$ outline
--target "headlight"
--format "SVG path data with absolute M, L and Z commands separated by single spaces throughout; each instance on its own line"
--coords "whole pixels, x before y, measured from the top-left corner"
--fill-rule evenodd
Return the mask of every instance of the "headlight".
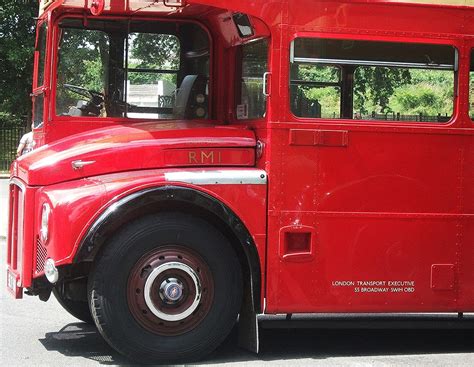
M 54 260 L 50 258 L 48 258 L 45 262 L 44 268 L 44 272 L 47 279 L 50 283 L 55 284 L 58 280 L 59 278 L 59 274 L 57 268 L 56 268 Z
M 49 220 L 51 212 L 51 208 L 48 203 L 44 203 L 42 207 L 41 221 L 40 234 L 40 238 L 43 244 L 47 243 L 49 232 Z

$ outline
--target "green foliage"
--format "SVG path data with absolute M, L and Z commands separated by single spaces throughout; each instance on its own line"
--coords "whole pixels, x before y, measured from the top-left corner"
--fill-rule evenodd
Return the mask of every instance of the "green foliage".
M 22 123 L 17 119 L 25 120 L 24 116 L 31 114 L 31 101 L 29 95 L 31 91 L 31 80 L 33 65 L 33 58 L 35 26 L 34 18 L 37 14 L 38 10 L 38 2 L 34 0 L 23 1 L 13 0 L 2 0 L 0 7 L 0 75 L 0 111 L 11 115 L 7 118 L 1 121 L 15 121 L 14 123 Z
M 132 85 L 143 84 L 147 84 L 156 85 L 160 81 L 167 81 L 175 85 L 177 84 L 177 78 L 176 74 L 152 73 L 139 72 L 135 72 L 129 71 L 128 76 L 129 81 Z
M 307 65 L 303 64 L 301 65 L 297 65 L 297 70 L 296 72 L 298 80 L 306 81 L 321 82 L 329 82 L 336 83 L 340 81 L 340 68 L 335 66 L 313 65 Z
M 371 111 L 376 111 L 381 113 L 394 112 L 389 104 L 390 98 L 393 94 L 396 88 L 411 82 L 411 74 L 408 69 L 377 67 L 357 67 L 354 77 L 354 109 L 364 114 Z M 370 111 L 368 107 L 371 107 Z
M 18 115 L 13 114 L 9 112 L 0 111 L 0 128 L 11 127 L 17 126 L 19 127 L 24 125 L 25 123 L 25 119 Z
M 105 34 L 99 31 L 89 31 L 78 29 L 62 29 L 61 42 L 57 76 L 57 107 L 59 113 L 66 113 L 70 106 L 76 105 L 79 98 L 77 94 L 62 87 L 65 84 L 70 84 L 82 87 L 91 90 L 99 92 L 103 92 L 105 83 L 105 70 L 103 61 L 107 61 L 109 51 L 108 48 L 108 41 Z
M 179 70 L 179 41 L 175 36 L 162 34 L 136 33 L 132 33 L 129 37 L 129 49 L 130 61 L 134 61 L 137 66 L 135 67 L 144 68 L 158 69 Z
M 58 86 L 66 83 L 75 85 L 99 92 L 103 91 L 105 82 L 105 67 L 109 53 L 107 36 L 103 32 L 97 31 L 89 31 L 77 29 L 64 29 L 62 35 L 60 53 L 60 59 L 58 67 Z
M 412 115 L 419 114 L 431 116 L 435 116 L 439 113 L 443 114 L 451 115 L 453 110 L 454 85 L 453 74 L 450 72 L 431 70 L 410 70 L 412 84 L 404 85 L 396 89 L 393 95 L 390 99 L 390 104 L 392 111 L 404 111 L 404 114 Z
M 179 41 L 175 36 L 162 34 L 136 33 L 132 33 L 129 37 L 129 58 L 128 65 L 129 69 L 128 78 L 131 84 L 157 84 L 158 81 L 165 80 L 175 85 L 177 84 L 176 78 L 176 74 L 136 72 L 130 71 L 134 68 L 170 70 L 178 70 L 180 62 L 179 55 L 180 48 Z
M 336 118 L 340 116 L 340 86 L 311 87 L 311 84 L 304 84 L 299 86 L 298 85 L 299 93 L 303 93 L 306 98 L 311 101 L 317 101 L 321 106 L 321 114 L 323 117 Z M 341 77 L 339 68 L 335 66 L 313 65 L 308 65 L 303 64 L 299 65 L 294 65 L 293 75 L 296 75 L 296 80 L 307 82 L 322 82 L 338 84 Z
M 439 113 L 447 114 L 450 115 L 453 107 L 453 100 L 447 96 L 447 92 L 444 86 L 430 84 L 425 82 L 421 82 L 413 85 L 408 85 L 398 88 L 390 100 L 391 107 L 393 111 L 404 111 L 404 114 L 412 115 L 421 114 L 425 116 L 435 116 Z
M 311 88 L 304 91 L 306 98 L 312 100 L 316 100 L 320 103 L 321 107 L 321 113 L 322 117 L 332 118 L 336 118 L 340 117 L 340 105 L 341 101 L 340 94 L 340 87 L 321 87 L 319 88 Z

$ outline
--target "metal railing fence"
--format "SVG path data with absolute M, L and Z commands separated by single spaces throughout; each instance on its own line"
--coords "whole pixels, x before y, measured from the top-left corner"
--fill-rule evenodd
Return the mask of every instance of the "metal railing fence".
M 9 171 L 11 164 L 16 157 L 16 151 L 20 140 L 23 135 L 26 131 L 26 127 L 0 127 L 0 171 Z

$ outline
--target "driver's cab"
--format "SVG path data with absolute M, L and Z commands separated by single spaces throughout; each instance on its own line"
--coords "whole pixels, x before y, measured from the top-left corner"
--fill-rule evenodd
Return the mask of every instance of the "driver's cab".
M 39 19 L 35 58 L 35 83 L 33 92 L 35 137 L 38 146 L 78 132 L 116 124 L 133 124 L 146 120 L 173 121 L 192 120 L 222 124 L 248 120 L 265 120 L 267 99 L 264 87 L 268 64 L 270 32 L 261 19 L 237 11 L 187 3 L 179 8 L 167 8 L 162 13 L 151 7 L 141 7 L 134 11 L 128 6 L 120 12 L 92 15 L 89 9 L 78 9 L 64 1 L 59 5 L 50 7 Z

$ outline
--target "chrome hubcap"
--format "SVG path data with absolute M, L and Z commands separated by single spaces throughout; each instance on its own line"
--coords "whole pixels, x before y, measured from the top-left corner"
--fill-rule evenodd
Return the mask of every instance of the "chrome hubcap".
M 159 291 L 160 297 L 165 303 L 169 304 L 173 304 L 178 302 L 182 299 L 183 295 L 183 285 L 181 281 L 175 278 L 168 278 L 162 282 L 161 286 Z
M 136 263 L 130 271 L 127 286 L 127 301 L 129 309 L 135 320 L 145 329 L 157 335 L 180 335 L 190 331 L 202 322 L 211 308 L 214 297 L 214 283 L 210 269 L 208 265 L 199 254 L 187 248 L 177 245 L 167 245 L 155 249 L 143 255 Z
M 201 297 L 201 284 L 198 276 L 192 268 L 184 263 L 176 262 L 168 262 L 157 267 L 150 273 L 145 282 L 144 293 L 145 302 L 151 312 L 156 316 L 165 321 L 180 321 L 188 317 L 196 310 L 199 305 Z M 175 314 L 165 313 L 157 306 L 153 300 L 153 292 L 156 292 L 156 288 L 158 288 L 160 299 L 167 304 L 176 304 L 188 295 L 185 293 L 194 293 L 194 299 L 188 308 L 179 313 Z M 177 274 L 182 273 L 191 279 L 194 288 L 192 292 L 185 290 L 183 284 L 179 279 L 174 277 L 165 279 L 158 287 L 153 287 L 155 280 L 165 271 L 170 271 Z

